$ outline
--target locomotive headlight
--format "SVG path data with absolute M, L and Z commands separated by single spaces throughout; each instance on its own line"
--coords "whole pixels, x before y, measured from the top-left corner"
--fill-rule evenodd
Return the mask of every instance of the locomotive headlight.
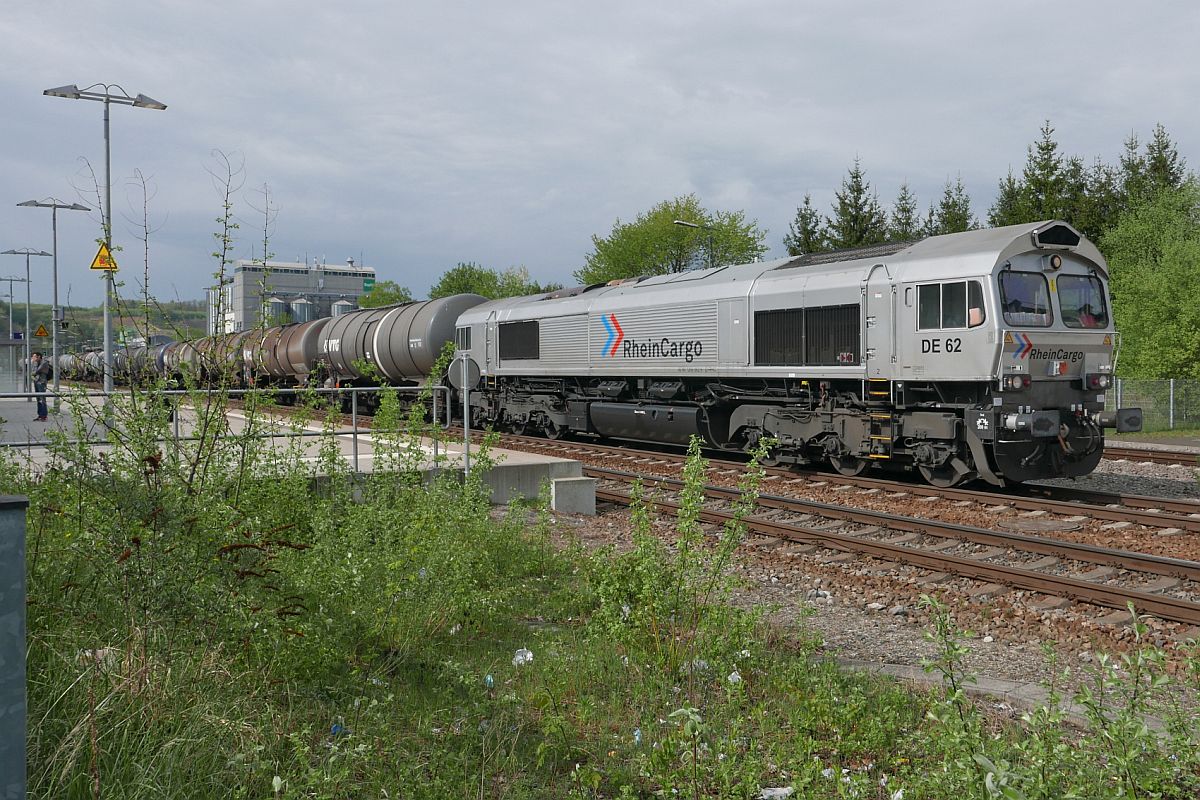
M 1110 375 L 1104 374 L 1088 374 L 1085 378 L 1085 385 L 1088 389 L 1095 390 L 1107 389 L 1111 384 L 1112 379 Z
M 1032 381 L 1030 375 L 1021 375 L 1008 375 L 1003 377 L 1001 381 L 1001 389 L 1007 391 L 1020 391 L 1029 388 Z
M 1044 268 L 1052 271 L 1056 271 L 1060 269 L 1063 263 L 1062 256 L 1059 254 L 1051 254 L 1043 257 Z

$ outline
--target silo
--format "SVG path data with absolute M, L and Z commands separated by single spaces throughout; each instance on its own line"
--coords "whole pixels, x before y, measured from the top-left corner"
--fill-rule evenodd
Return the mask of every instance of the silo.
M 332 317 L 338 317 L 355 310 L 356 306 L 352 301 L 341 299 L 333 303 L 331 307 L 331 313 Z
M 314 304 L 306 298 L 301 297 L 293 301 L 290 306 L 292 321 L 297 323 L 310 321 L 316 317 Z
M 269 321 L 274 324 L 284 324 L 289 321 L 288 316 L 289 310 L 288 303 L 277 297 L 270 297 L 265 304 L 267 316 Z

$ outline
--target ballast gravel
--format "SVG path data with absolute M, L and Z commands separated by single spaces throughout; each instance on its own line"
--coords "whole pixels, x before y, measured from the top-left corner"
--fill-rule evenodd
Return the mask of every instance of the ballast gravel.
M 1051 486 L 1069 487 L 1095 491 L 1141 495 L 1178 499 L 1200 499 L 1200 483 L 1197 479 L 1200 471 L 1195 468 L 1182 465 L 1170 465 L 1106 458 L 1101 461 L 1094 472 L 1084 477 L 1034 481 L 1029 483 Z

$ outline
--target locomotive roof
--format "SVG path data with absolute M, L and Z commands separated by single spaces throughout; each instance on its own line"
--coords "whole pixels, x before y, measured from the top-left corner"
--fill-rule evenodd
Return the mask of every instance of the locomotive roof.
M 788 280 L 799 274 L 828 274 L 869 270 L 874 264 L 904 265 L 931 279 L 989 274 L 998 265 L 1020 254 L 1041 249 L 1068 250 L 1106 272 L 1105 261 L 1096 247 L 1066 223 L 1054 220 L 1043 221 L 929 237 L 914 242 L 892 243 L 838 252 L 786 257 L 769 261 L 732 265 L 626 280 L 609 284 L 575 287 L 539 295 L 505 298 L 480 305 L 466 312 L 469 317 L 527 304 L 548 302 L 575 305 L 570 301 L 589 300 L 605 295 L 635 293 L 653 287 L 683 291 L 706 284 L 768 280 Z

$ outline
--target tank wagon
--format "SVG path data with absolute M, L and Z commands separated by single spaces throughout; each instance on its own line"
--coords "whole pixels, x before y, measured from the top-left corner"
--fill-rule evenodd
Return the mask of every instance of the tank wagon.
M 480 366 L 481 385 L 471 398 L 473 422 L 513 429 L 681 444 L 698 434 L 714 449 L 749 451 L 769 437 L 771 462 L 802 464 L 826 461 L 842 474 L 859 474 L 872 465 L 893 464 L 918 471 L 929 482 L 943 487 L 978 478 L 994 484 L 1088 474 L 1102 457 L 1103 429 L 1140 430 L 1140 409 L 1104 413 L 1105 393 L 1112 381 L 1117 336 L 1112 323 L 1106 264 L 1096 247 L 1065 222 L 1053 221 L 932 237 L 917 242 L 694 271 L 481 303 L 460 313 L 456 341 Z

